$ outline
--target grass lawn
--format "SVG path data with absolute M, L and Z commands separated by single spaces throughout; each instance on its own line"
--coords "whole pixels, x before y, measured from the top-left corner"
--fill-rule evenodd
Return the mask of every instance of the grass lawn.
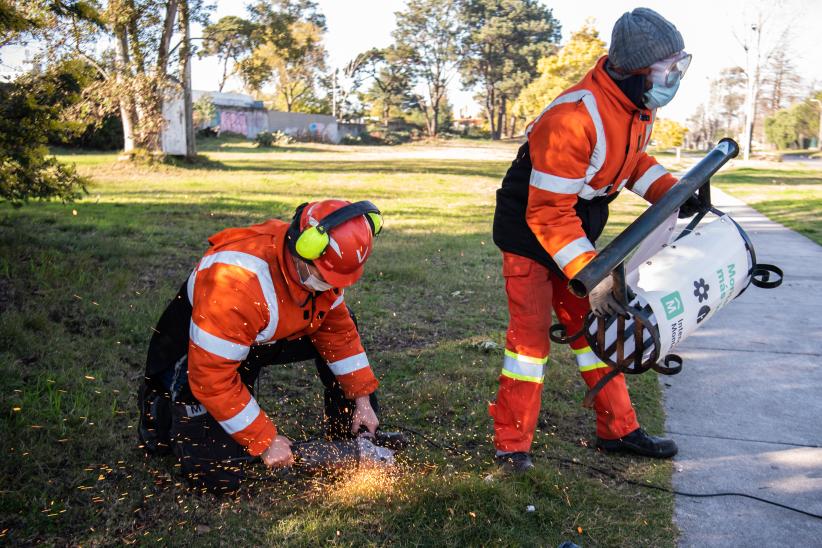
M 295 145 L 265 152 L 240 143 L 208 143 L 209 169 L 162 166 L 153 170 L 118 165 L 113 154 L 61 155 L 94 179 L 88 196 L 74 204 L 34 203 L 19 209 L 0 206 L 0 543 L 111 544 L 166 542 L 177 544 L 361 545 L 365 544 L 553 546 L 568 539 L 585 546 L 674 546 L 677 533 L 672 521 L 673 498 L 669 494 L 622 483 L 568 461 L 604 468 L 620 478 L 669 486 L 671 463 L 602 455 L 593 451 L 594 416 L 580 406 L 585 387 L 566 347 L 555 348 L 545 384 L 542 411 L 534 447 L 538 469 L 522 478 L 485 480 L 494 469 L 487 403 L 494 397 L 503 350 L 482 351 L 478 343 L 490 340 L 502 345 L 507 319 L 499 256 L 490 235 L 495 191 L 517 145 L 480 146 L 464 140 L 450 146 L 350 147 Z M 223 500 L 187 493 L 171 460 L 145 459 L 137 447 L 135 388 L 141 378 L 148 339 L 159 314 L 205 249 L 207 236 L 225 227 L 255 223 L 270 217 L 288 218 L 299 202 L 327 197 L 373 200 L 385 213 L 386 225 L 363 279 L 345 299 L 359 315 L 365 344 L 380 381 L 384 423 L 406 425 L 461 449 L 458 456 L 420 442 L 402 455 L 400 470 L 393 474 L 358 473 L 346 478 L 298 478 L 287 482 L 260 469 L 261 479 L 245 486 L 237 499 Z M 310 363 L 264 370 L 259 399 L 284 434 L 298 439 L 318 433 L 322 390 Z M 663 420 L 657 376 L 649 374 L 628 379 L 642 424 L 653 433 L 662 432 Z M 620 198 L 607 237 L 611 237 L 642 210 L 638 199 Z
M 742 167 L 723 171 L 714 177 L 714 182 L 722 189 L 744 201 L 770 218 L 804 235 L 822 245 L 822 164 L 810 162 L 792 163 L 770 163 L 766 166 Z

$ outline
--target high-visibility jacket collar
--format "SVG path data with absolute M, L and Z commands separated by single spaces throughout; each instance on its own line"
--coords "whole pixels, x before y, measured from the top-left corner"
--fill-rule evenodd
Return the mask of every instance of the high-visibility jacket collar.
M 272 244 L 262 251 L 261 255 L 268 263 L 272 272 L 280 274 L 294 303 L 301 306 L 308 300 L 310 293 L 292 278 L 286 262 L 291 260 L 285 241 L 288 225 L 276 220 L 270 220 L 259 224 L 246 227 L 225 229 L 209 237 L 208 241 L 213 246 L 223 246 L 230 243 L 261 235 L 268 235 L 272 237 Z
M 605 68 L 605 64 L 609 57 L 606 55 L 599 59 L 594 67 L 583 80 L 583 86 L 585 87 L 586 80 L 591 80 L 603 93 L 609 99 L 616 105 L 623 109 L 626 113 L 631 114 L 638 112 L 646 114 L 650 116 L 652 110 L 648 109 L 638 109 L 636 105 L 626 96 L 607 72 Z

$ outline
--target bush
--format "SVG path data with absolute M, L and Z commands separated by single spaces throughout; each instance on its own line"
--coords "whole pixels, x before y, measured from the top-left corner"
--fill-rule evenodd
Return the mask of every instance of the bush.
M 124 146 L 124 139 L 121 119 L 119 115 L 109 115 L 98 125 L 89 125 L 80 133 L 72 132 L 59 129 L 49 134 L 49 144 L 63 147 L 96 150 L 121 150 Z
M 262 132 L 258 134 L 255 140 L 259 147 L 270 148 L 276 146 L 280 146 L 293 143 L 294 141 L 290 136 L 281 131 L 277 131 L 273 132 Z
M 71 72 L 62 70 L 58 67 L 42 73 L 29 73 L 10 83 L 0 83 L 0 202 L 7 201 L 16 206 L 21 205 L 31 198 L 40 199 L 55 197 L 65 201 L 79 197 L 85 191 L 86 179 L 77 174 L 73 166 L 64 165 L 48 154 L 47 143 L 49 134 L 61 126 L 60 112 L 78 100 L 82 86 Z
M 218 132 L 214 128 L 210 127 L 207 127 L 196 130 L 196 138 L 201 139 L 210 138 L 214 138 L 218 137 Z

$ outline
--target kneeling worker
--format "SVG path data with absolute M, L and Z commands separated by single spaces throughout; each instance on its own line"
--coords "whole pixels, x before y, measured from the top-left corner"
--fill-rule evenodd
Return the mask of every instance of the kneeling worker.
M 690 61 L 680 32 L 669 22 L 651 9 L 639 8 L 622 16 L 615 24 L 609 51 L 579 83 L 560 94 L 527 128 L 527 138 L 498 190 L 493 234 L 495 242 L 503 253 L 503 273 L 510 314 L 504 361 L 496 402 L 489 407 L 494 420 L 496 455 L 503 470 L 522 471 L 532 468 L 530 449 L 539 414 L 544 371 L 549 356 L 549 331 L 552 307 L 570 335 L 579 331 L 589 310 L 597 314 L 615 311 L 610 276 L 591 292 L 589 300 L 575 297 L 568 289 L 568 283 L 596 254 L 594 246 L 608 218 L 608 204 L 626 187 L 653 204 L 678 181 L 646 153 L 657 109 L 671 100 Z M 639 426 L 622 374 L 605 385 L 595 398 L 597 447 L 606 451 L 619 451 L 659 458 L 671 457 L 678 451 L 674 441 L 648 435 Z M 581 375 L 590 388 L 611 370 L 591 351 L 583 337 L 571 343 Z M 681 217 L 696 213 L 693 200 L 680 210 Z
M 315 359 L 318 373 L 325 387 L 325 432 L 331 439 L 355 435 L 363 428 L 374 434 L 379 424 L 374 393 L 378 385 L 362 346 L 355 319 L 344 301 L 344 289 L 359 280 L 383 221 L 379 211 L 372 203 L 327 200 L 300 205 L 291 223 L 273 220 L 247 227 L 226 229 L 209 238 L 210 247 L 160 318 L 149 345 L 145 382 L 139 390 L 140 421 L 139 436 L 148 453 L 162 454 L 171 450 L 180 458 L 183 472 L 197 487 L 219 492 L 236 490 L 243 475 L 235 463 L 248 454 L 259 457 L 269 467 L 287 467 L 293 463 L 290 440 L 279 434 L 274 424 L 258 404 L 250 389 L 264 366 Z

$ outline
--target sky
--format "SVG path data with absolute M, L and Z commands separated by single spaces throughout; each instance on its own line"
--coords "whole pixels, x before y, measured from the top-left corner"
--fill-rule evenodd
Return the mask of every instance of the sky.
M 589 18 L 594 18 L 594 25 L 608 44 L 613 24 L 623 13 L 641 5 L 655 10 L 674 23 L 683 35 L 687 51 L 693 54 L 693 61 L 675 99 L 660 111 L 660 116 L 682 121 L 692 114 L 698 105 L 708 100 L 710 79 L 717 75 L 722 68 L 733 66 L 745 66 L 745 53 L 736 36 L 744 35 L 743 22 L 750 19 L 750 5 L 758 3 L 744 0 L 679 0 L 644 0 L 640 3 L 622 0 L 541 0 L 561 23 L 563 42 Z M 404 7 L 404 0 L 318 0 L 321 10 L 326 15 L 328 31 L 325 37 L 329 66 L 342 67 L 359 53 L 373 47 L 382 47 L 390 44 L 395 22 L 394 13 Z M 822 49 L 818 44 L 818 37 L 822 30 L 822 0 L 758 0 L 771 10 L 766 25 L 773 29 L 789 27 L 789 54 L 809 90 L 811 85 L 822 86 Z M 222 70 L 215 58 L 195 59 L 192 66 L 194 89 L 216 90 Z M 480 107 L 473 100 L 474 91 L 463 91 L 457 78 L 448 92 L 456 111 L 472 115 L 478 113 Z M 245 16 L 244 2 L 236 0 L 218 0 L 212 20 L 228 15 Z M 22 65 L 25 54 L 20 47 L 3 53 L 0 74 L 17 69 Z M 226 90 L 240 90 L 242 84 L 234 77 L 226 86 Z M 192 35 L 199 36 L 200 28 L 193 28 Z

